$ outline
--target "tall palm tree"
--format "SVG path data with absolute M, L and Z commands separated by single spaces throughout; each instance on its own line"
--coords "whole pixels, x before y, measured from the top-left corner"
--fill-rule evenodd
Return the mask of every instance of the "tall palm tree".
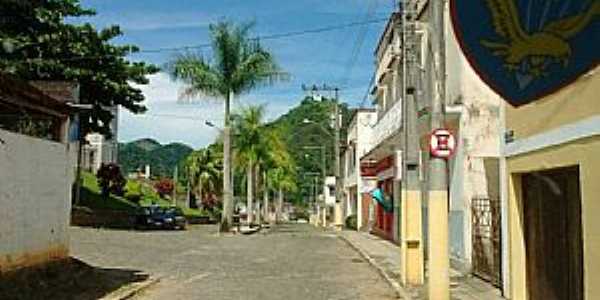
M 199 55 L 191 54 L 180 55 L 167 65 L 170 74 L 176 80 L 181 81 L 187 85 L 183 95 L 188 97 L 207 96 L 221 98 L 225 103 L 225 109 L 223 133 L 223 152 L 224 156 L 223 171 L 224 178 L 223 183 L 223 213 L 221 223 L 221 231 L 229 231 L 233 218 L 233 188 L 231 182 L 231 143 L 230 110 L 232 99 L 237 95 L 249 92 L 261 85 L 274 83 L 279 80 L 286 79 L 287 75 L 281 72 L 271 53 L 262 47 L 257 39 L 250 39 L 249 34 L 254 24 L 244 24 L 238 25 L 228 22 L 220 22 L 210 26 L 213 56 L 211 61 Z
M 245 170 L 246 174 L 247 194 L 247 222 L 250 224 L 254 222 L 253 208 L 254 206 L 254 197 L 255 175 L 257 171 L 259 161 L 266 151 L 264 148 L 265 143 L 263 123 L 264 110 L 264 106 L 251 106 L 242 109 L 241 113 L 234 117 L 234 130 L 239 136 L 235 142 L 235 152 L 236 164 L 241 169 Z
M 291 156 L 287 151 L 282 151 L 279 159 L 273 168 L 268 173 L 269 180 L 271 187 L 277 191 L 278 197 L 276 207 L 276 217 L 275 221 L 279 223 L 282 219 L 282 210 L 285 192 L 292 192 L 296 191 L 297 187 L 295 179 L 296 178 L 295 165 Z
M 196 193 L 196 198 L 201 201 L 204 199 L 206 194 L 217 194 L 218 190 L 217 186 L 222 182 L 222 157 L 212 149 L 208 148 L 195 151 L 186 158 L 186 166 L 190 182 Z

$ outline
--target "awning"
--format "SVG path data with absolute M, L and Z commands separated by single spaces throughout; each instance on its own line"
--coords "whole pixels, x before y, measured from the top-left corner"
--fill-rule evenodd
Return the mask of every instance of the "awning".
M 371 192 L 371 194 L 376 201 L 384 208 L 384 211 L 388 212 L 392 212 L 393 208 L 391 199 L 385 199 L 385 196 L 383 192 L 379 187 Z

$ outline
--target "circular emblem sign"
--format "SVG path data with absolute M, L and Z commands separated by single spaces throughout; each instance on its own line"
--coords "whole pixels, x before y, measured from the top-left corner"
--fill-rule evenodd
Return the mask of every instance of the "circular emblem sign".
M 432 132 L 430 139 L 430 152 L 432 156 L 439 158 L 448 158 L 453 154 L 456 147 L 456 142 L 455 138 L 449 130 L 445 129 L 437 129 Z
M 536 0 L 450 0 L 452 22 L 456 37 L 468 61 L 484 82 L 514 106 L 520 106 L 542 98 L 573 82 L 586 73 L 598 66 L 600 62 L 600 33 L 600 0 L 560 1 Z

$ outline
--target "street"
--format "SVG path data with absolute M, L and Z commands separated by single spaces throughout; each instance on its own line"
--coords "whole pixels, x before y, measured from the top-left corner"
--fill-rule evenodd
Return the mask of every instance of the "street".
M 73 227 L 71 231 L 71 248 L 73 256 L 95 267 L 132 269 L 147 272 L 152 276 L 161 278 L 160 282 L 138 295 L 137 299 L 394 299 L 394 293 L 380 275 L 356 252 L 334 234 L 325 232 L 306 224 L 295 224 L 276 227 L 269 232 L 261 232 L 251 236 L 239 235 L 216 236 L 216 227 L 208 226 L 193 227 L 189 230 L 180 232 L 158 231 L 141 232 L 88 229 Z

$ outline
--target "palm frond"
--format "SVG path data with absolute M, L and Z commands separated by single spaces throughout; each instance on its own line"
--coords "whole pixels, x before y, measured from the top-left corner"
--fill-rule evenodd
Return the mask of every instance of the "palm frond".
M 222 97 L 227 94 L 228 89 L 224 86 L 221 74 L 204 59 L 200 56 L 195 54 L 180 54 L 170 62 L 166 64 L 165 68 L 173 79 L 184 82 L 186 86 L 180 95 L 181 98 L 189 99 L 193 99 L 199 96 Z

